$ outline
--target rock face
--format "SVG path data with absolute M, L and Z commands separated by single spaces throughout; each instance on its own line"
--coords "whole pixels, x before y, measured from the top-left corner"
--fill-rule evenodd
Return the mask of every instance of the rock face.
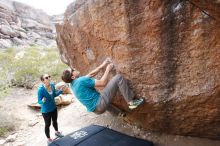
M 189 0 L 191 3 L 195 5 L 199 8 L 204 12 L 210 16 L 214 19 L 220 22 L 220 0 L 211 1 L 211 2 L 207 0 L 200 1 L 198 0 Z
M 194 0 L 185 1 L 181 0 L 155 0 L 151 1 L 145 0 L 78 0 L 71 4 L 66 11 L 64 23 L 56 26 L 58 35 L 57 40 L 60 50 L 62 60 L 71 66 L 79 69 L 82 73 L 86 73 L 99 64 L 107 57 L 111 57 L 115 61 L 116 69 L 122 73 L 130 80 L 132 87 L 136 94 L 145 97 L 146 103 L 141 107 L 133 111 L 129 111 L 125 102 L 119 95 L 116 100 L 115 105 L 129 112 L 129 119 L 149 130 L 184 135 L 213 138 L 219 138 L 220 128 L 220 43 L 220 29 L 219 14 L 220 6 L 211 1 L 204 1 L 204 4 Z
M 55 37 L 56 37 L 54 24 L 52 24 L 53 20 L 52 21 L 53 17 L 50 16 L 45 13 L 41 10 L 35 9 L 31 7 L 21 3 L 8 0 L 0 0 L 0 48 L 5 48 L 13 46 L 13 45 L 18 46 L 38 45 L 43 46 L 56 46 Z

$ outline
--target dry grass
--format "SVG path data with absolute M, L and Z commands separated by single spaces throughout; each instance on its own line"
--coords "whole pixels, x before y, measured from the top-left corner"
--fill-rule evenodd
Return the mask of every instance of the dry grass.
M 61 77 L 62 71 L 68 66 L 61 62 L 57 48 L 47 48 L 31 47 L 29 48 L 25 48 L 22 50 L 18 50 L 15 48 L 11 48 L 3 52 L 0 52 L 0 97 L 3 97 L 9 93 L 10 93 L 9 90 L 11 86 L 16 86 L 23 87 L 31 89 L 39 80 L 40 75 L 47 73 L 53 76 L 54 81 L 56 82 L 61 80 Z
M 10 116 L 4 113 L 2 112 L 4 111 L 0 111 L 0 120 L 1 118 L 0 123 L 0 137 L 6 136 L 5 135 L 9 132 L 15 130 L 16 127 L 18 123 L 17 122 L 15 118 L 13 117 L 15 116 L 11 116 L 10 114 Z

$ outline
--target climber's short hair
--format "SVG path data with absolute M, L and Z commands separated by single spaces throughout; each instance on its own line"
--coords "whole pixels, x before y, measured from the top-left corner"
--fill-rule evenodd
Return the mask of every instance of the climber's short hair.
M 61 78 L 62 78 L 62 80 L 66 83 L 71 83 L 73 81 L 72 77 L 72 73 L 74 70 L 69 68 L 69 69 L 64 70 Z

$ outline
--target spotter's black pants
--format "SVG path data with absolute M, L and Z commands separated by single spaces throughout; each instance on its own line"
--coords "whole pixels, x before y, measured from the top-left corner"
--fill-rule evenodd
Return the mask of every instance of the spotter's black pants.
M 57 110 L 56 108 L 54 111 L 46 113 L 42 113 L 45 123 L 45 133 L 48 139 L 49 137 L 50 139 L 50 132 L 51 118 L 53 122 L 53 126 L 56 131 L 58 131 L 58 126 L 57 119 L 58 115 Z

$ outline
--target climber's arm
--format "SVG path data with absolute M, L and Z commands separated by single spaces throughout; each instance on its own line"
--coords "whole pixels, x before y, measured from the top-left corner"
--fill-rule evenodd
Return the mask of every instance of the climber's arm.
M 106 67 L 106 65 L 110 63 L 111 61 L 108 59 L 106 59 L 103 63 L 93 70 L 88 74 L 85 76 L 92 77 L 93 77 L 98 74 L 98 72 L 102 69 Z
M 103 87 L 107 84 L 108 80 L 108 76 L 113 67 L 113 66 L 112 62 L 111 64 L 108 64 L 104 73 L 102 77 L 100 78 L 102 79 L 96 80 L 95 81 L 95 87 Z

